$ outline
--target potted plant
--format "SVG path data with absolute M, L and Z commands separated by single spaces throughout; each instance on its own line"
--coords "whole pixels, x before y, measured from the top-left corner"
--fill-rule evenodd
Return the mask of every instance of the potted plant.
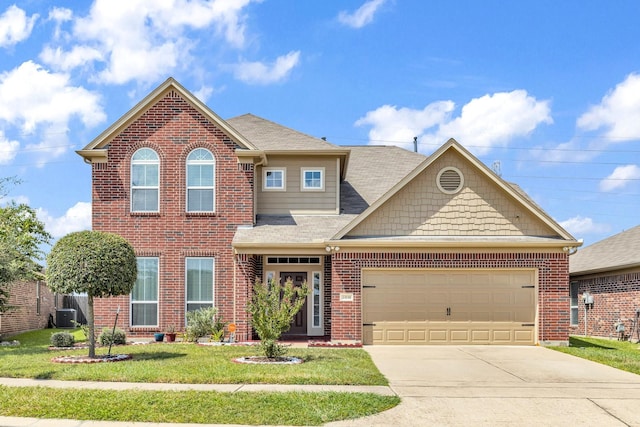
M 158 332 L 159 333 L 154 333 L 154 340 L 157 342 L 162 342 L 164 339 L 164 333 Z
M 169 325 L 166 330 L 166 334 L 165 332 L 167 342 L 174 342 L 176 338 L 176 334 L 175 327 L 174 325 Z

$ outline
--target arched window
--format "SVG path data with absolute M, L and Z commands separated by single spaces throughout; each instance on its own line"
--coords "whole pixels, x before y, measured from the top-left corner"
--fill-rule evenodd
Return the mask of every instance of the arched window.
M 187 167 L 187 212 L 214 212 L 215 200 L 215 164 L 213 154 L 208 150 L 203 148 L 199 148 L 194 150 L 188 155 L 186 169 Z
M 131 212 L 159 212 L 159 167 L 160 163 L 158 154 L 153 150 L 149 148 L 141 148 L 133 154 L 131 164 Z

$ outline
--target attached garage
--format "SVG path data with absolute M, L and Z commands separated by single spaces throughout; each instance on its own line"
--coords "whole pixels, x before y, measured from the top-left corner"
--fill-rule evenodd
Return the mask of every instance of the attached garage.
M 362 269 L 362 292 L 363 344 L 481 344 L 536 345 L 537 281 L 536 269 Z

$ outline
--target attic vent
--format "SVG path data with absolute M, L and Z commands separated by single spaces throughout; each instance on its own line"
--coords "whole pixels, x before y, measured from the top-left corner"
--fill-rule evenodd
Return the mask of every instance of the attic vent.
M 437 179 L 437 183 L 438 187 L 443 193 L 450 194 L 454 194 L 460 191 L 463 186 L 464 182 L 464 178 L 461 171 L 454 167 L 446 167 L 441 170 L 438 174 Z

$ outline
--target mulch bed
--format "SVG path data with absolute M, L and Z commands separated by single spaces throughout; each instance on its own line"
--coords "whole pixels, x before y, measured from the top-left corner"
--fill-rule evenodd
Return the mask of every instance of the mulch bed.
M 233 359 L 234 363 L 251 364 L 266 364 L 291 365 L 303 363 L 304 361 L 303 359 L 291 356 L 285 356 L 274 358 L 268 358 L 265 356 L 247 356 Z
M 55 363 L 81 364 L 94 363 L 107 363 L 124 361 L 132 359 L 132 356 L 128 354 L 118 354 L 114 355 L 98 355 L 92 358 L 88 356 L 61 356 L 50 359 Z

